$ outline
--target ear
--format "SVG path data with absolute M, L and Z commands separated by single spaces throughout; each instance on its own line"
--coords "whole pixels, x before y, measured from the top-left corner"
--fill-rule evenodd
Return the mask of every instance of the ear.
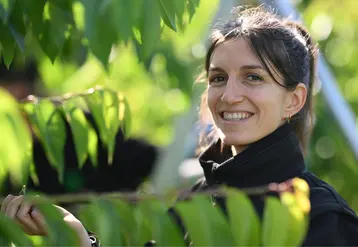
M 291 116 L 291 117 L 297 114 L 303 107 L 306 101 L 307 95 L 307 89 L 304 83 L 299 83 L 294 91 L 290 92 L 289 93 L 288 100 L 287 98 L 286 114 Z

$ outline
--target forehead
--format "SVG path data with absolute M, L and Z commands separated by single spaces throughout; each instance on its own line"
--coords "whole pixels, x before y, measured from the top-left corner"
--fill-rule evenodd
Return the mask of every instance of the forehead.
M 260 61 L 256 55 L 252 51 L 248 43 L 244 39 L 240 38 L 226 41 L 218 45 L 215 49 L 211 58 L 210 67 L 233 68 L 239 68 L 246 65 L 262 65 Z

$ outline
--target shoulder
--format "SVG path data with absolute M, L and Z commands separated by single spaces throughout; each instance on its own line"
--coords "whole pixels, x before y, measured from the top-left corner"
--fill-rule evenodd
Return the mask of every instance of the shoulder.
M 306 180 L 310 187 L 310 199 L 311 203 L 310 222 L 309 230 L 304 244 L 305 245 L 358 245 L 358 218 L 355 212 L 350 208 L 348 204 L 338 193 L 334 188 L 311 173 L 307 172 L 301 177 Z
M 336 212 L 348 215 L 349 216 L 356 217 L 358 220 L 356 213 L 350 208 L 348 204 L 338 193 L 332 186 L 322 180 L 318 178 L 313 174 L 309 172 L 305 172 L 301 177 L 309 184 L 310 190 L 311 212 L 310 218 L 313 218 L 323 213 L 328 212 Z

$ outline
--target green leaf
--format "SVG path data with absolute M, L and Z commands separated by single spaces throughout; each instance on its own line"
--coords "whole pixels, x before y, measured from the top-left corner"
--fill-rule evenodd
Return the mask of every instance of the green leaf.
M 12 62 L 15 54 L 15 50 L 16 44 L 14 40 L 8 27 L 9 26 L 5 26 L 2 24 L 0 24 L 0 31 L 2 35 L 0 37 L 0 42 L 1 40 L 3 59 L 5 64 L 8 69 L 9 69 Z
M 3 24 L 7 24 L 8 22 L 8 20 L 14 8 L 14 6 L 16 2 L 16 0 L 0 0 L 0 16 L 3 21 Z
M 124 0 L 112 0 L 111 5 L 112 11 L 110 16 L 111 18 L 112 24 L 115 28 L 119 35 L 119 38 L 127 43 L 132 34 L 132 27 L 136 25 L 138 21 L 138 13 L 141 8 L 140 4 L 142 4 L 140 0 L 134 0 L 130 1 Z
M 131 113 L 129 104 L 127 100 L 122 93 L 118 93 L 119 103 L 119 117 L 121 125 L 122 130 L 124 134 L 125 139 L 129 138 L 131 131 L 131 124 L 132 126 L 131 119 Z
M 109 164 L 112 164 L 115 146 L 116 142 L 115 143 L 117 133 L 120 125 L 119 110 L 119 101 L 117 93 L 109 90 L 98 89 L 92 93 L 85 96 L 85 99 L 88 106 L 94 117 L 96 123 L 99 129 L 100 137 L 103 143 L 107 146 L 108 152 L 108 160 Z
M 140 51 L 142 60 L 148 58 L 154 50 L 160 38 L 161 29 L 160 22 L 161 21 L 160 16 L 160 10 L 158 4 L 155 4 L 151 1 L 144 1 L 142 6 L 143 10 L 143 14 L 142 14 L 139 26 L 139 30 L 141 35 L 142 46 Z
M 11 34 L 19 48 L 23 54 L 25 51 L 25 36 L 27 31 L 26 28 L 24 21 L 23 14 L 24 10 L 23 9 L 23 1 L 17 0 L 15 4 L 14 3 L 14 8 L 9 19 L 9 21 L 8 26 Z
M 233 236 L 235 240 L 235 245 L 240 246 L 261 246 L 260 221 L 251 201 L 245 194 L 240 191 L 236 190 L 230 190 L 228 195 L 227 202 L 228 217 L 230 222 L 230 226 Z
M 73 22 L 71 6 L 65 4 L 59 5 L 60 2 L 53 1 L 49 1 L 49 11 L 50 19 L 44 22 L 42 35 L 39 36 L 39 42 L 41 47 L 49 58 L 54 62 L 56 58 L 62 50 L 66 40 L 66 33 L 69 29 L 69 25 Z
M 185 9 L 185 1 L 181 0 L 174 0 L 175 9 L 176 13 L 179 23 L 180 28 L 182 25 L 183 27 L 183 17 Z
M 108 25 L 108 19 L 111 15 L 112 10 L 111 8 L 112 6 L 110 0 L 82 0 L 85 7 L 85 32 L 89 42 L 89 46 L 92 52 L 99 60 L 104 66 L 108 71 L 109 56 L 111 52 L 112 46 L 117 40 L 117 34 L 115 29 L 113 25 Z
M 62 106 L 64 111 L 66 115 L 66 118 L 70 126 L 73 136 L 78 163 L 79 167 L 82 168 L 88 156 L 88 149 L 89 137 L 87 121 L 86 117 L 82 110 L 79 107 L 67 100 Z
M 158 200 L 149 200 L 145 201 L 141 201 L 144 202 L 148 208 L 149 214 L 149 218 L 151 223 L 153 238 L 158 246 L 185 246 L 184 237 L 181 233 L 180 230 L 168 213 L 168 209 L 164 203 Z
M 51 204 L 44 199 L 42 199 L 40 203 L 39 201 L 35 204 L 35 208 L 40 211 L 44 218 L 48 227 L 48 234 L 46 238 L 45 237 L 46 246 L 79 246 L 79 239 L 76 233 L 64 220 L 64 216 L 60 209 L 56 206 Z
M 301 246 L 306 236 L 308 229 L 309 224 L 309 220 L 307 216 L 302 210 L 299 205 L 298 201 L 299 199 L 295 197 L 296 196 L 289 192 L 285 192 L 280 195 L 281 196 L 281 200 L 284 205 L 288 207 L 289 214 L 288 219 L 289 223 L 288 224 L 288 232 L 286 240 L 284 244 L 286 246 Z
M 0 165 L 4 170 L 0 177 L 0 182 L 4 181 L 2 175 L 5 175 L 7 170 L 9 170 L 12 180 L 18 184 L 22 184 L 27 181 L 30 158 L 28 156 L 29 151 L 32 150 L 32 143 L 30 131 L 22 116 L 16 100 L 5 91 L 0 89 L 0 131 L 2 134 L 2 142 L 0 142 L 1 158 Z
M 31 27 L 33 32 L 34 33 L 36 38 L 39 38 L 38 35 L 43 32 L 44 23 L 43 16 L 44 8 L 46 1 L 46 0 L 26 1 L 27 0 L 23 1 L 24 6 L 24 10 L 28 17 L 31 23 Z
M 134 245 L 137 246 L 143 245 L 148 242 L 148 241 L 153 240 L 153 235 L 152 231 L 154 230 L 151 225 L 151 210 L 146 203 L 142 202 L 138 204 L 134 210 L 134 215 L 136 223 L 135 234 L 136 234 L 134 238 L 135 242 Z
M 10 246 L 11 241 L 15 246 L 32 246 L 31 242 L 29 238 L 24 232 L 18 224 L 12 220 L 6 217 L 1 214 L 0 217 L 0 245 L 3 246 Z
M 188 0 L 187 7 L 189 14 L 189 22 L 191 21 L 193 16 L 195 13 L 196 9 L 199 5 L 200 4 L 200 0 Z
M 96 167 L 98 166 L 98 159 L 97 155 L 98 145 L 98 137 L 96 132 L 90 123 L 88 123 L 88 151 L 89 157 L 93 166 Z
M 119 232 L 121 228 L 126 226 L 121 224 L 121 218 L 117 213 L 117 209 L 115 205 L 111 201 L 107 200 L 94 200 L 81 214 L 81 218 L 86 226 L 88 226 L 91 231 L 95 232 L 98 236 L 101 242 L 101 246 L 112 246 L 116 245 L 118 246 L 122 245 L 123 240 L 122 238 L 122 234 Z M 92 216 L 96 215 L 96 217 Z
M 161 16 L 164 22 L 167 26 L 175 31 L 176 31 L 175 16 L 175 2 L 171 1 L 163 0 L 157 0 L 159 7 Z
M 288 210 L 286 206 L 282 205 L 278 199 L 274 197 L 268 197 L 266 200 L 263 218 L 262 231 L 262 244 L 265 246 L 284 246 L 287 237 L 288 231 L 289 218 L 289 214 Z
M 24 108 L 33 126 L 35 126 L 37 135 L 42 142 L 48 158 L 53 167 L 58 171 L 59 175 L 59 179 L 62 184 L 64 176 L 64 148 L 66 140 L 66 136 L 63 134 L 67 132 L 66 131 L 65 123 L 60 113 L 52 102 L 48 99 L 44 99 L 35 104 L 31 103 L 27 103 Z
M 214 233 L 212 227 L 211 215 L 204 210 L 212 206 L 211 202 L 202 196 L 196 196 L 189 202 L 182 202 L 178 203 L 175 207 L 178 211 L 180 216 L 183 221 L 186 230 L 188 231 L 190 240 L 192 240 L 195 246 L 213 246 L 215 243 Z

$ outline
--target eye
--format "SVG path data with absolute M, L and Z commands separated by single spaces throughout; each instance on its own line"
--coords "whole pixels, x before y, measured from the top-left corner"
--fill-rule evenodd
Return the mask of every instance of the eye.
M 220 75 L 215 75 L 217 76 L 211 76 L 213 77 L 209 78 L 209 83 L 210 85 L 215 84 L 221 84 L 226 81 L 226 78 L 224 76 Z
M 247 80 L 252 81 L 262 81 L 263 79 L 259 76 L 255 74 L 248 74 L 246 78 Z
M 262 77 L 256 74 L 247 74 L 244 80 L 244 84 L 245 83 L 253 85 L 259 85 L 263 83 L 264 81 Z

